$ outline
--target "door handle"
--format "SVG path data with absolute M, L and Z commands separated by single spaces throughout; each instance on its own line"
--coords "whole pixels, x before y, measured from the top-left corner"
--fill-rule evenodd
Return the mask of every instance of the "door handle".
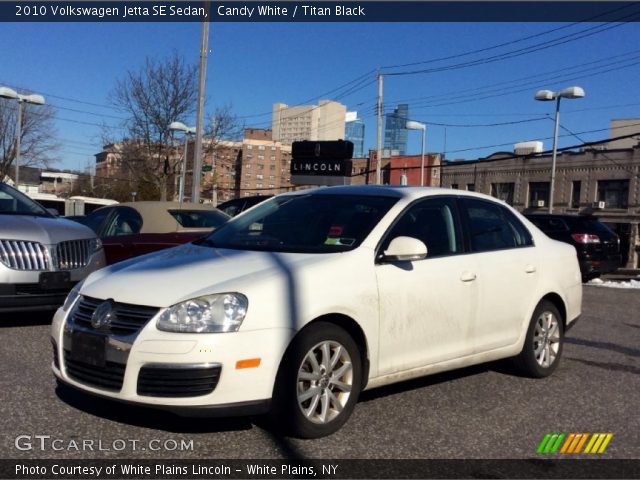
M 472 272 L 466 271 L 462 273 L 460 279 L 463 282 L 470 282 L 475 280 L 476 278 L 476 274 Z
M 525 267 L 525 272 L 529 274 L 532 273 L 536 272 L 536 267 L 533 265 L 530 264 Z

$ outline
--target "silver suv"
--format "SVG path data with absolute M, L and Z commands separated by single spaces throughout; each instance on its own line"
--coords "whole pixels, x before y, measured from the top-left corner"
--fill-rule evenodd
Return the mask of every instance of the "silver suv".
M 54 309 L 62 304 L 67 294 L 74 285 L 89 274 L 105 265 L 105 257 L 101 242 L 91 229 L 72 221 L 56 217 L 25 195 L 6 184 L 0 182 L 0 312 Z

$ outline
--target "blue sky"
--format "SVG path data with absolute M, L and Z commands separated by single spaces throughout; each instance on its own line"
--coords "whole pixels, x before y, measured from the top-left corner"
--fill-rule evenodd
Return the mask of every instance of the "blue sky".
M 476 60 L 485 63 L 487 58 L 565 37 L 562 44 L 506 59 L 465 68 L 410 75 L 384 76 L 385 112 L 402 102 L 409 103 L 411 119 L 427 122 L 427 151 L 446 152 L 448 159 L 484 157 L 498 150 L 511 150 L 514 142 L 551 138 L 553 103 L 533 101 L 535 91 L 542 88 L 557 90 L 576 84 L 586 89 L 584 100 L 563 100 L 560 123 L 573 132 L 602 131 L 578 135 L 584 141 L 607 138 L 610 118 L 640 118 L 640 23 L 615 24 L 521 23 L 290 23 L 267 24 L 249 23 L 212 23 L 210 29 L 210 51 L 207 72 L 207 112 L 227 103 L 248 127 L 270 128 L 272 103 L 280 101 L 289 104 L 310 103 L 345 92 L 336 88 L 357 80 L 350 94 L 338 99 L 351 110 L 357 110 L 367 126 L 365 148 L 375 148 L 376 68 L 422 62 L 515 41 L 507 46 L 449 60 L 381 70 L 390 73 L 441 67 Z M 60 145 L 61 168 L 84 169 L 101 147 L 99 123 L 118 127 L 124 114 L 110 106 L 109 94 L 126 71 L 139 69 L 147 56 L 160 59 L 175 51 L 197 64 L 202 25 L 195 23 L 89 23 L 1 24 L 0 43 L 3 47 L 0 84 L 45 95 L 47 102 L 57 107 L 56 126 Z M 419 153 L 420 132 L 410 132 L 409 153 Z M 560 137 L 559 147 L 581 143 L 575 136 Z M 545 140 L 545 148 L 551 148 L 551 140 Z

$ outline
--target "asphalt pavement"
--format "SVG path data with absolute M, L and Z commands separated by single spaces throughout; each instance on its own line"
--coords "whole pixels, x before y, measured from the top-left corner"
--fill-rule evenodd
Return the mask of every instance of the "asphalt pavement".
M 256 458 L 409 459 L 455 458 L 504 459 L 535 458 L 537 446 L 547 432 L 608 432 L 614 434 L 602 458 L 640 459 L 640 291 L 585 286 L 582 319 L 567 335 L 562 363 L 552 377 L 539 380 L 520 377 L 504 361 L 415 380 L 363 393 L 351 419 L 340 431 L 330 437 L 314 440 L 298 440 L 275 435 L 264 418 L 188 419 L 157 411 L 117 404 L 57 388 L 50 369 L 51 351 L 49 336 L 50 315 L 21 314 L 0 316 L 0 407 L 0 458 L 138 459 Z

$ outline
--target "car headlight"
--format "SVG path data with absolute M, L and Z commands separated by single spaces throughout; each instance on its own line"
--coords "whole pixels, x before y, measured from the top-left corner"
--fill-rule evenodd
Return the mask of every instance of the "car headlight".
M 75 285 L 69 293 L 66 298 L 62 306 L 63 311 L 67 312 L 73 306 L 80 295 L 80 290 L 84 283 L 84 279 Z
M 161 315 L 157 323 L 157 328 L 162 331 L 192 333 L 234 332 L 238 330 L 246 315 L 248 304 L 247 296 L 237 293 L 223 293 L 219 294 L 208 295 L 188 300 L 172 306 L 165 310 Z
M 90 250 L 92 253 L 98 251 L 103 248 L 103 244 L 99 238 L 95 238 L 90 241 Z

